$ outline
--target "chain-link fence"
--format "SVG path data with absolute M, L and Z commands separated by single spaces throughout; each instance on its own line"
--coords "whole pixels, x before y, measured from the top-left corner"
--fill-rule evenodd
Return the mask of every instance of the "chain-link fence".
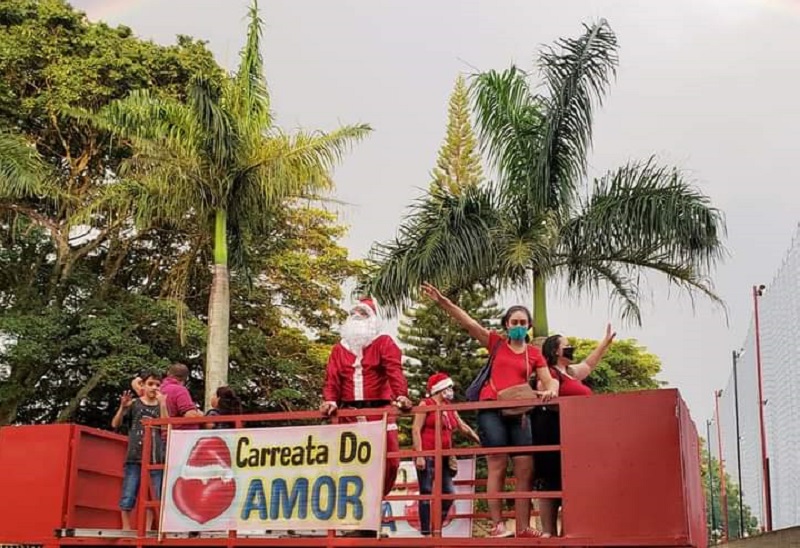
M 800 228 L 794 238 L 790 249 L 776 276 L 758 298 L 763 383 L 766 442 L 771 491 L 772 520 L 774 529 L 800 525 Z M 741 481 L 743 500 L 762 526 L 765 522 L 765 510 L 758 386 L 755 325 L 753 320 L 738 356 L 735 372 L 732 364 L 730 376 L 719 400 L 719 411 L 725 471 L 734 483 L 738 484 L 738 470 L 736 408 L 738 399 L 739 436 L 741 459 Z M 718 458 L 716 427 L 714 423 L 710 442 L 712 454 Z

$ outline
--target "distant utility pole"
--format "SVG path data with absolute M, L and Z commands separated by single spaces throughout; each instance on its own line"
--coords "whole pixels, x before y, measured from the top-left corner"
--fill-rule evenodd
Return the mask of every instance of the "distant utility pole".
M 707 431 L 707 435 L 706 439 L 707 443 L 707 458 L 709 494 L 709 500 L 711 519 L 711 523 L 712 539 L 713 537 L 713 532 L 717 529 L 716 516 L 714 510 L 714 495 L 713 488 L 714 490 L 713 474 L 711 448 L 711 420 L 706 420 Z
M 738 378 L 737 367 L 737 363 L 743 352 L 738 352 L 734 350 L 732 353 L 733 363 L 734 394 L 735 410 L 736 442 L 737 460 L 738 490 L 739 518 L 739 538 L 744 538 L 745 529 L 743 503 L 742 469 L 741 456 L 739 406 Z
M 721 424 L 719 412 L 719 400 L 722 395 L 722 389 L 715 392 L 715 405 L 717 429 L 719 460 L 719 472 L 720 492 L 721 504 L 722 530 L 721 541 L 728 541 L 728 522 L 729 524 L 728 508 L 723 453 L 722 437 Z

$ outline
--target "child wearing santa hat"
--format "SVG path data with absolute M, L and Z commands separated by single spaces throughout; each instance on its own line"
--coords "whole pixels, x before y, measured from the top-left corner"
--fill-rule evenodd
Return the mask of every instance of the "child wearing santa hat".
M 412 429 L 413 448 L 418 451 L 436 449 L 436 412 L 415 414 Z M 452 378 L 444 372 L 437 372 L 429 377 L 427 384 L 428 397 L 420 402 L 420 406 L 435 406 L 452 402 L 454 395 L 454 384 Z M 463 421 L 455 410 L 446 410 L 439 413 L 440 417 L 441 449 L 452 449 L 452 432 L 457 431 L 462 432 L 475 442 L 481 443 L 477 433 Z M 417 472 L 420 494 L 431 494 L 433 490 L 435 462 L 433 457 L 417 457 L 415 461 Z M 443 457 L 442 468 L 444 472 L 441 482 L 443 494 L 454 494 L 453 478 L 457 472 L 457 460 L 453 457 Z M 428 537 L 431 533 L 431 518 L 430 501 L 420 500 L 419 507 L 421 534 Z M 443 522 L 453 504 L 454 500 L 442 500 L 442 518 Z

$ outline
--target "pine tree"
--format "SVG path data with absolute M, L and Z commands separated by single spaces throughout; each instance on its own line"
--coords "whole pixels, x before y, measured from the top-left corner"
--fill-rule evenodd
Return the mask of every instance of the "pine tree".
M 404 346 L 407 358 L 405 367 L 412 393 L 420 397 L 424 396 L 426 382 L 429 375 L 438 371 L 448 373 L 456 383 L 456 400 L 463 400 L 465 390 L 485 361 L 487 354 L 484 349 L 436 305 L 428 302 L 421 302 L 406 310 L 398 331 L 398 338 Z M 449 103 L 447 129 L 445 138 L 439 152 L 436 166 L 433 171 L 428 200 L 436 200 L 442 193 L 457 196 L 465 189 L 479 185 L 483 179 L 476 139 L 471 123 L 467 87 L 463 76 L 458 76 Z M 474 318 L 488 327 L 499 318 L 500 311 L 493 299 L 494 293 L 489 288 L 475 287 L 470 290 L 449 296 Z
M 477 142 L 470 119 L 468 90 L 463 76 L 459 75 L 449 102 L 448 120 L 446 137 L 438 156 L 437 165 L 433 172 L 432 189 L 437 187 L 453 195 L 459 195 L 463 189 L 476 186 L 482 181 L 482 171 L 480 163 L 480 156 L 477 149 Z
M 398 339 L 404 344 L 406 360 L 404 366 L 410 387 L 415 395 L 423 398 L 427 379 L 430 375 L 439 371 L 449 374 L 455 382 L 456 401 L 463 401 L 465 391 L 487 358 L 487 353 L 478 342 L 436 305 L 431 302 L 417 305 L 407 310 L 398 330 Z M 453 297 L 455 301 L 474 318 L 487 327 L 499 322 L 500 310 L 492 299 L 492 291 L 481 288 L 475 288 Z

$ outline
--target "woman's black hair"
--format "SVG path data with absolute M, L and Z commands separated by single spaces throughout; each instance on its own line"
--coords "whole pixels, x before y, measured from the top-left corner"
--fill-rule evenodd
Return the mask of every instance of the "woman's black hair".
M 242 407 L 240 399 L 229 386 L 222 386 L 217 389 L 216 393 L 218 400 L 218 409 L 221 415 L 238 415 L 242 414 Z
M 520 311 L 524 312 L 527 318 L 529 327 L 532 326 L 533 322 L 532 316 L 529 310 L 525 306 L 519 305 L 514 305 L 509 308 L 504 314 L 501 319 L 501 325 L 503 329 L 507 329 L 507 324 L 509 320 L 511 315 L 516 312 Z
M 562 337 L 559 333 L 546 338 L 542 345 L 542 353 L 549 367 L 557 365 L 558 359 L 558 351 L 560 344 L 560 340 Z
M 524 312 L 527 318 L 529 329 L 533 324 L 533 319 L 530 311 L 525 306 L 521 305 L 514 305 L 509 308 L 504 314 L 501 319 L 501 325 L 504 330 L 507 330 L 508 326 L 507 325 L 511 315 L 519 311 Z M 525 341 L 530 343 L 530 337 L 526 335 Z

